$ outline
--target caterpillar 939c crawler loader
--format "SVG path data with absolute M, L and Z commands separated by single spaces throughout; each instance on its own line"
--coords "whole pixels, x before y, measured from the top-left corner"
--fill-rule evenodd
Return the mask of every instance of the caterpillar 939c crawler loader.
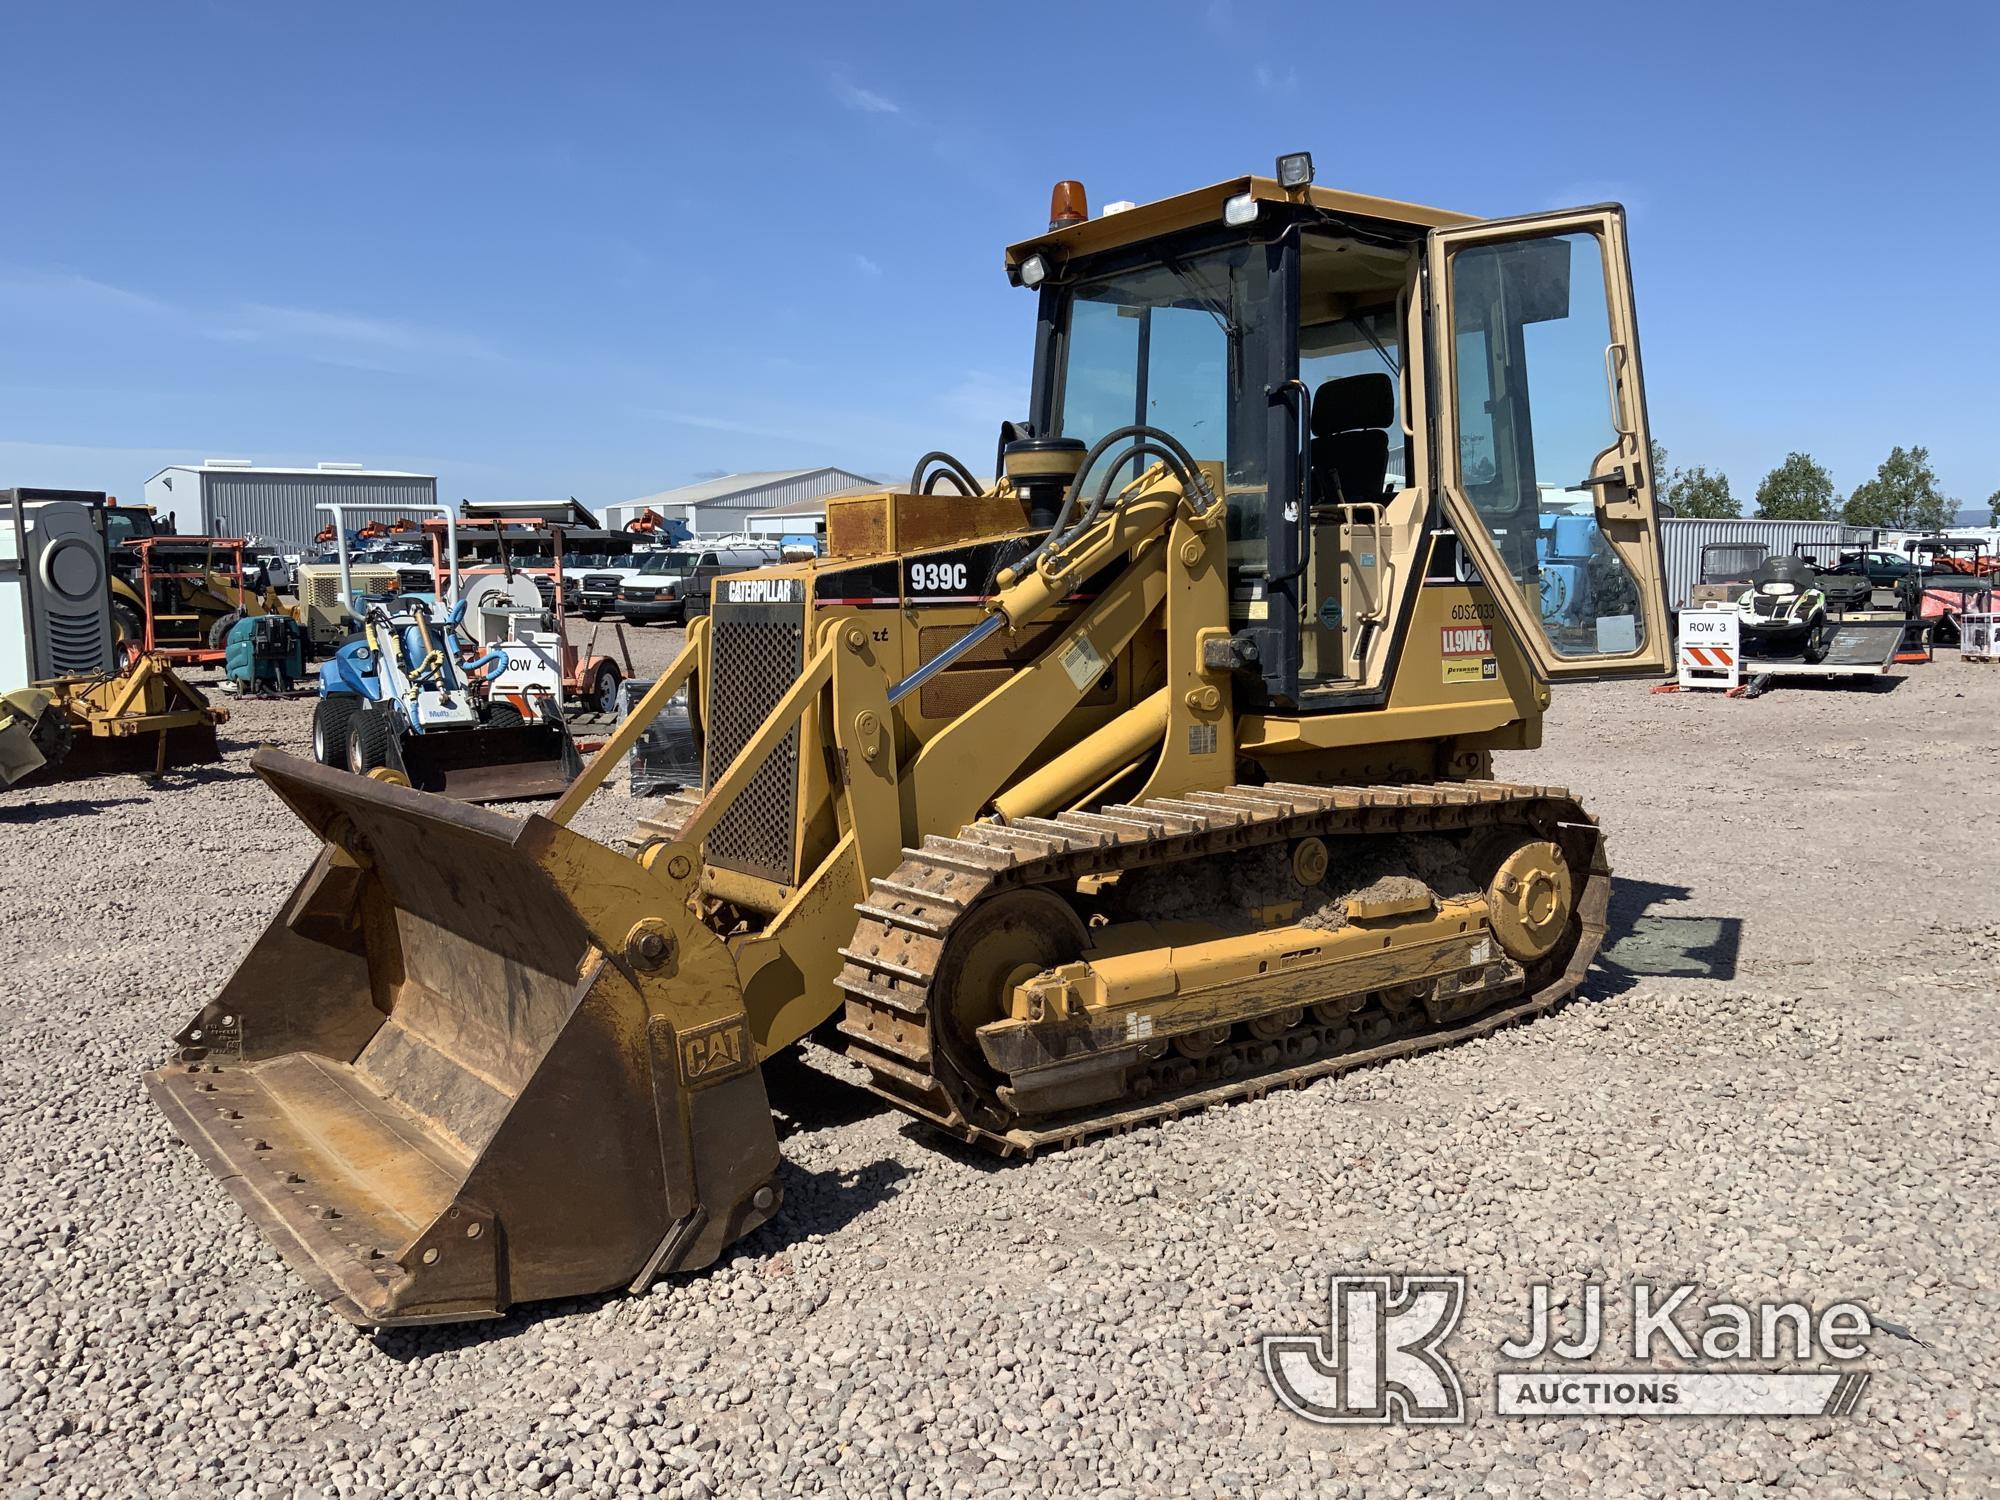
M 313 869 L 149 1084 L 162 1110 L 266 1233 L 348 1318 L 371 1326 L 490 1317 L 517 1303 L 629 1286 L 703 1264 L 778 1212 L 784 1175 L 760 1064 L 815 1031 L 841 1041 L 885 1099 L 955 1138 L 1022 1155 L 1475 1035 L 1548 1009 L 1577 987 L 1602 939 L 1610 875 L 1597 823 L 1565 790 L 1491 780 L 1492 753 L 1535 747 L 1552 682 L 1586 675 L 1664 673 L 1669 647 L 1622 212 L 1609 206 L 1493 222 L 1313 187 L 1308 158 L 1284 158 L 1278 179 L 1248 177 L 1094 220 L 1064 183 L 1049 231 L 1008 251 L 1009 277 L 1039 299 L 1029 420 L 1003 427 L 999 480 L 983 489 L 955 459 L 930 454 L 904 490 L 830 501 L 827 557 L 724 579 L 672 667 L 551 814 L 522 821 L 260 751 L 259 774 L 326 842 Z M 685 700 L 706 756 L 704 788 L 653 806 L 628 856 L 565 826 L 652 716 Z M 1544 621 L 1540 578 L 1563 521 L 1563 613 Z

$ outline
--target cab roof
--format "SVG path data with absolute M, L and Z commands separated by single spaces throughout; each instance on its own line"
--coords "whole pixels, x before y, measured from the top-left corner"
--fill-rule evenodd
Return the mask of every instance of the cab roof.
M 1275 178 L 1254 175 L 1236 178 L 1111 214 L 1103 214 L 1008 246 L 1005 263 L 1010 273 L 1031 255 L 1052 253 L 1065 260 L 1137 243 L 1188 228 L 1222 224 L 1225 201 L 1247 192 L 1263 203 L 1291 206 L 1304 203 L 1336 217 L 1362 219 L 1423 231 L 1478 222 L 1475 216 L 1311 185 L 1296 196 L 1287 192 Z

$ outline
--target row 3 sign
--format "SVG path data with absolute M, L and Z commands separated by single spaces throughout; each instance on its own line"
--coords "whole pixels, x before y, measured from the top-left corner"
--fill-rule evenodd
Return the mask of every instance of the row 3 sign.
M 1691 609 L 1678 612 L 1677 678 L 1680 689 L 1703 688 L 1733 689 L 1741 683 L 1739 620 L 1734 608 L 1726 609 Z

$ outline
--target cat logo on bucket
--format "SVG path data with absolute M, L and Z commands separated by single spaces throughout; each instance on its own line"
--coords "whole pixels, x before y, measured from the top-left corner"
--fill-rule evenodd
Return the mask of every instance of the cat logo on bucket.
M 743 1019 L 731 1017 L 680 1035 L 679 1044 L 683 1082 L 689 1086 L 710 1082 L 743 1070 L 751 1059 L 747 1029 Z

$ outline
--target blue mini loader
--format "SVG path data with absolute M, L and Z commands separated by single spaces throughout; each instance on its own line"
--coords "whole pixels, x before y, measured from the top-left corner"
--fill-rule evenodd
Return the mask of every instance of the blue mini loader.
M 313 717 L 313 750 L 320 763 L 473 803 L 558 796 L 581 771 L 580 757 L 560 715 L 559 694 L 544 698 L 532 718 L 513 702 L 483 697 L 468 674 L 501 664 L 497 653 L 461 662 L 458 629 L 465 605 L 455 605 L 438 628 L 425 601 L 367 602 L 360 636 L 339 648 L 320 670 L 320 698 Z

